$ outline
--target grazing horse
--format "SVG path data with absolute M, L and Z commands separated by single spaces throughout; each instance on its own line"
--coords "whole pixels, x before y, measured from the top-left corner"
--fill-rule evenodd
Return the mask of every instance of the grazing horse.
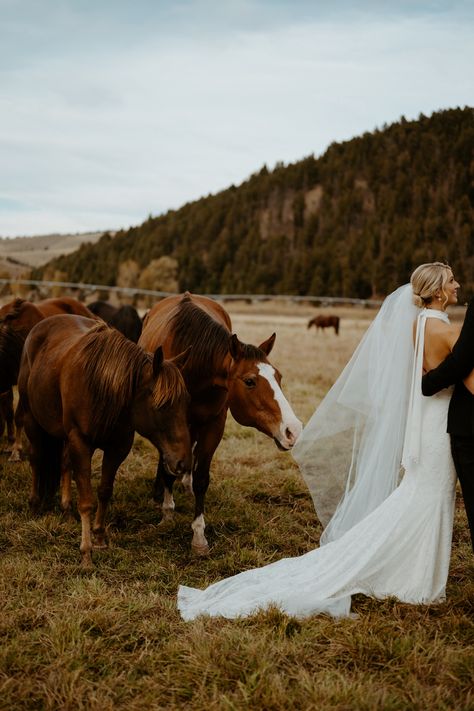
M 334 327 L 335 334 L 338 335 L 339 329 L 340 320 L 339 316 L 333 315 L 318 315 L 310 320 L 307 325 L 308 330 L 311 326 L 315 326 L 318 332 L 320 328 L 323 330 L 328 327 Z
M 93 500 L 91 481 L 91 458 L 96 448 L 103 449 L 102 475 L 98 489 L 98 506 L 93 528 L 96 547 L 105 547 L 105 516 L 117 470 L 131 449 L 135 430 L 148 439 L 160 451 L 168 476 L 181 476 L 191 468 L 192 457 L 187 415 L 189 397 L 180 370 L 189 353 L 185 353 L 165 362 L 161 347 L 152 356 L 104 323 L 78 316 L 57 315 L 39 322 L 31 331 L 25 342 L 18 382 L 20 405 L 25 431 L 31 446 L 32 489 L 30 503 L 33 508 L 50 504 L 66 463 L 71 469 L 78 488 L 78 508 L 82 522 L 81 554 L 84 567 L 91 565 L 92 542 L 90 529 Z
M 110 325 L 115 328 L 132 341 L 137 343 L 140 337 L 142 330 L 142 321 L 136 309 L 130 305 L 123 305 L 119 307 L 114 306 L 108 302 L 98 300 L 87 305 L 89 310 Z
M 34 325 L 46 317 L 57 314 L 75 314 L 93 318 L 92 313 L 77 299 L 70 297 L 53 298 L 33 303 L 23 299 L 17 298 L 6 304 L 0 309 L 0 392 L 5 392 L 17 383 L 18 373 L 23 345 L 28 334 Z M 17 432 L 10 459 L 12 461 L 19 461 L 21 457 L 21 433 Z
M 215 451 L 222 438 L 228 409 L 240 424 L 254 427 L 274 439 L 279 449 L 290 450 L 301 431 L 302 424 L 295 416 L 280 387 L 281 375 L 267 360 L 275 340 L 275 333 L 258 347 L 242 343 L 231 331 L 231 318 L 221 305 L 209 298 L 186 293 L 184 295 L 170 296 L 157 303 L 147 315 L 139 344 L 149 351 L 162 344 L 165 356 L 172 356 L 192 344 L 191 354 L 182 373 L 191 397 L 189 419 L 193 456 L 192 488 L 195 496 L 195 513 L 193 522 L 192 550 L 199 555 L 205 555 L 210 551 L 205 537 L 204 502 L 209 482 L 209 468 Z M 154 499 L 162 505 L 164 528 L 172 519 L 174 504 L 172 489 L 174 480 L 168 476 L 163 465 L 159 461 L 154 491 Z

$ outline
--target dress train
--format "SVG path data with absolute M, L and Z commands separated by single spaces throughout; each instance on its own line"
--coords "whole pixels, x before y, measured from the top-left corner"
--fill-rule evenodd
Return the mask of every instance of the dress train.
M 451 392 L 446 390 L 433 397 L 421 399 L 421 422 L 420 461 L 411 464 L 396 490 L 373 511 L 339 538 L 299 557 L 283 559 L 261 568 L 252 569 L 213 584 L 204 590 L 180 586 L 178 593 L 178 606 L 183 619 L 190 620 L 202 614 L 232 618 L 248 615 L 274 604 L 286 613 L 300 617 L 321 613 L 338 617 L 350 615 L 351 595 L 361 593 L 380 599 L 391 596 L 408 603 L 429 603 L 443 601 L 450 560 L 456 477 L 450 451 L 449 436 L 446 432 L 446 419 Z

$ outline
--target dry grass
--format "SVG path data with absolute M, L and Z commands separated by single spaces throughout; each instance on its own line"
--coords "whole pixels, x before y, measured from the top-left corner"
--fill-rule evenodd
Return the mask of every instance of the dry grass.
M 166 535 L 158 533 L 158 514 L 150 499 L 155 460 L 152 448 L 140 438 L 118 476 L 109 522 L 110 549 L 95 554 L 95 571 L 85 574 L 79 567 L 79 523 L 62 520 L 58 512 L 32 519 L 27 508 L 28 465 L 10 465 L 2 455 L 0 479 L 0 709 L 81 710 L 191 709 L 195 710 L 280 709 L 375 710 L 474 709 L 472 682 L 474 665 L 473 564 L 464 512 L 458 507 L 447 602 L 439 606 L 420 607 L 357 597 L 353 604 L 359 618 L 337 621 L 321 616 L 299 621 L 272 610 L 243 621 L 205 620 L 185 624 L 176 613 L 175 596 L 178 583 L 203 585 L 221 577 L 286 556 L 304 553 L 317 543 L 319 531 L 310 499 L 294 462 L 259 433 L 239 427 L 229 418 L 225 436 L 214 460 L 212 480 L 207 501 L 207 531 L 213 554 L 206 560 L 195 560 L 190 553 L 192 502 L 180 489 L 176 493 L 177 513 L 175 529 Z M 367 312 L 343 314 L 340 336 L 306 330 L 307 311 L 282 314 L 238 310 L 232 307 L 235 329 L 242 339 L 260 343 L 274 330 L 278 333 L 272 361 L 283 371 L 285 390 L 298 414 L 306 420 L 340 370 L 369 323 Z

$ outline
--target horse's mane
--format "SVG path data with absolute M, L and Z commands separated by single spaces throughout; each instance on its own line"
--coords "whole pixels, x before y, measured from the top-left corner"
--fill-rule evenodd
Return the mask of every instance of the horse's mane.
M 172 332 L 173 346 L 176 353 L 182 352 L 191 344 L 192 348 L 184 369 L 188 372 L 198 372 L 202 377 L 222 372 L 223 362 L 229 352 L 230 334 L 226 327 L 216 321 L 205 311 L 188 297 L 184 296 L 170 315 L 168 322 Z
M 122 410 L 131 404 L 141 378 L 142 369 L 147 365 L 152 365 L 152 356 L 114 329 L 103 323 L 97 323 L 81 339 L 74 355 L 74 365 L 80 365 L 91 397 L 91 406 L 92 416 L 91 427 L 97 432 L 106 432 L 115 424 Z M 155 383 L 153 395 L 154 405 L 159 408 L 171 403 L 186 390 L 180 371 L 170 363 L 164 362 Z
M 7 322 L 15 319 L 19 316 L 22 305 L 27 302 L 23 299 L 18 297 L 13 300 L 14 301 L 10 304 L 11 308 L 7 313 L 0 317 L 0 326 Z
M 267 360 L 267 356 L 265 352 L 257 346 L 250 344 L 242 343 L 240 340 L 240 347 L 243 360 L 244 359 L 261 361 L 266 362 Z

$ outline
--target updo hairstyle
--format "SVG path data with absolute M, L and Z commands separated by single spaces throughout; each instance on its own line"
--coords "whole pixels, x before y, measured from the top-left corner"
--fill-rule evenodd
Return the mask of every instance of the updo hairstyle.
M 435 262 L 420 265 L 414 271 L 411 276 L 410 282 L 412 286 L 413 294 L 413 301 L 416 306 L 420 308 L 424 308 L 433 302 L 438 290 L 444 296 L 443 309 L 448 302 L 448 297 L 444 288 L 452 273 L 449 265 L 439 262 Z

